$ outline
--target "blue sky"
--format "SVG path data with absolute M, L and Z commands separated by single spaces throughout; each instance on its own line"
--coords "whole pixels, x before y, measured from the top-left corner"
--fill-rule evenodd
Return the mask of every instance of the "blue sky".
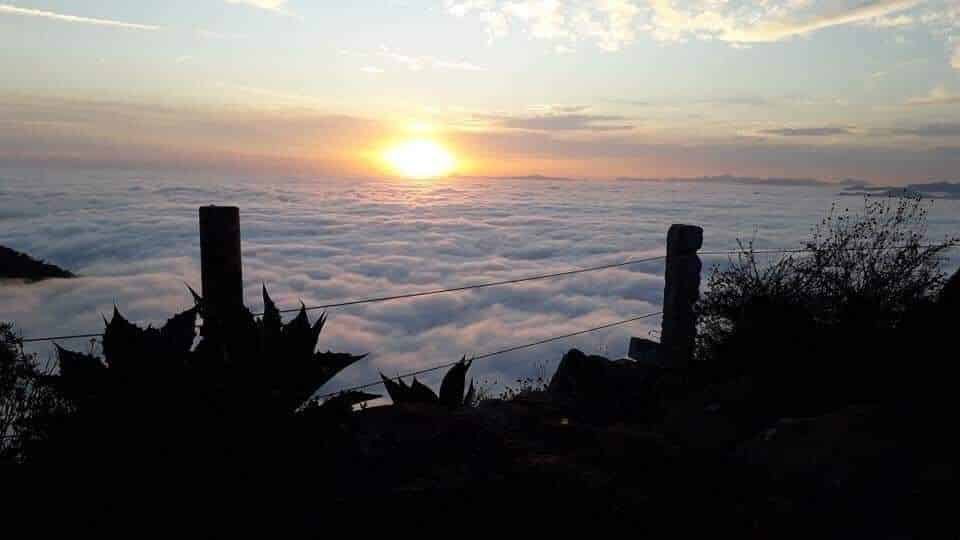
M 858 1 L 776 0 L 741 2 L 726 0 L 367 0 L 336 2 L 260 0 L 78 1 L 0 1 L 0 162 L 25 163 L 249 168 L 354 175 L 377 174 L 383 147 L 424 133 L 453 149 L 467 174 L 547 174 L 597 177 L 732 174 L 771 176 L 857 177 L 886 182 L 947 179 L 960 163 L 960 3 L 953 1 L 891 0 Z

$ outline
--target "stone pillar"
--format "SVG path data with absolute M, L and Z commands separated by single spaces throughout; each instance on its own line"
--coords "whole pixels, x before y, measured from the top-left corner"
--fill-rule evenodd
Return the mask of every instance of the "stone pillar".
M 209 315 L 228 312 L 243 306 L 242 268 L 239 211 L 237 207 L 208 206 L 199 208 L 199 223 L 201 251 L 202 296 Z
M 688 367 L 692 359 L 696 335 L 696 319 L 693 307 L 699 298 L 702 264 L 697 254 L 703 243 L 703 229 L 696 226 L 673 224 L 668 231 L 661 341 L 661 360 L 666 366 L 679 368 Z

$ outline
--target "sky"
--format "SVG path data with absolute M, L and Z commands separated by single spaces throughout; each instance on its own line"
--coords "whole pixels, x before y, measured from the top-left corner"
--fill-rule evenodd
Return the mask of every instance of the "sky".
M 0 0 L 0 165 L 228 170 L 363 177 L 397 173 L 384 162 L 383 155 L 405 141 L 428 138 L 455 155 L 457 174 L 489 176 L 542 174 L 585 178 L 672 177 L 726 174 L 767 177 L 853 178 L 890 184 L 956 179 L 960 164 L 960 2 L 939 0 L 361 0 L 346 2 L 293 0 Z

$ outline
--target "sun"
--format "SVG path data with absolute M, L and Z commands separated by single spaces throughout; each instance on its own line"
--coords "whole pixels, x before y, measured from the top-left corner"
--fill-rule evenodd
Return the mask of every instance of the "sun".
M 388 165 L 397 173 L 408 178 L 420 179 L 441 177 L 450 174 L 456 168 L 456 159 L 453 154 L 437 142 L 427 139 L 416 139 L 403 142 L 386 150 L 383 157 Z

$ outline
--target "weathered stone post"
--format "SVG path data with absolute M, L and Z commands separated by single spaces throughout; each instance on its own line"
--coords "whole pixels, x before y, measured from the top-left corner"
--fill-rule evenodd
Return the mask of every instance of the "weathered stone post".
M 697 226 L 674 224 L 669 229 L 667 239 L 667 251 L 660 355 L 663 362 L 667 366 L 679 368 L 687 367 L 692 359 L 696 334 L 696 319 L 693 307 L 699 298 L 702 264 L 697 254 L 703 243 L 703 229 Z
M 242 268 L 239 211 L 238 207 L 212 206 L 199 207 L 199 223 L 201 250 L 202 295 L 210 314 L 226 313 L 243 306 Z

